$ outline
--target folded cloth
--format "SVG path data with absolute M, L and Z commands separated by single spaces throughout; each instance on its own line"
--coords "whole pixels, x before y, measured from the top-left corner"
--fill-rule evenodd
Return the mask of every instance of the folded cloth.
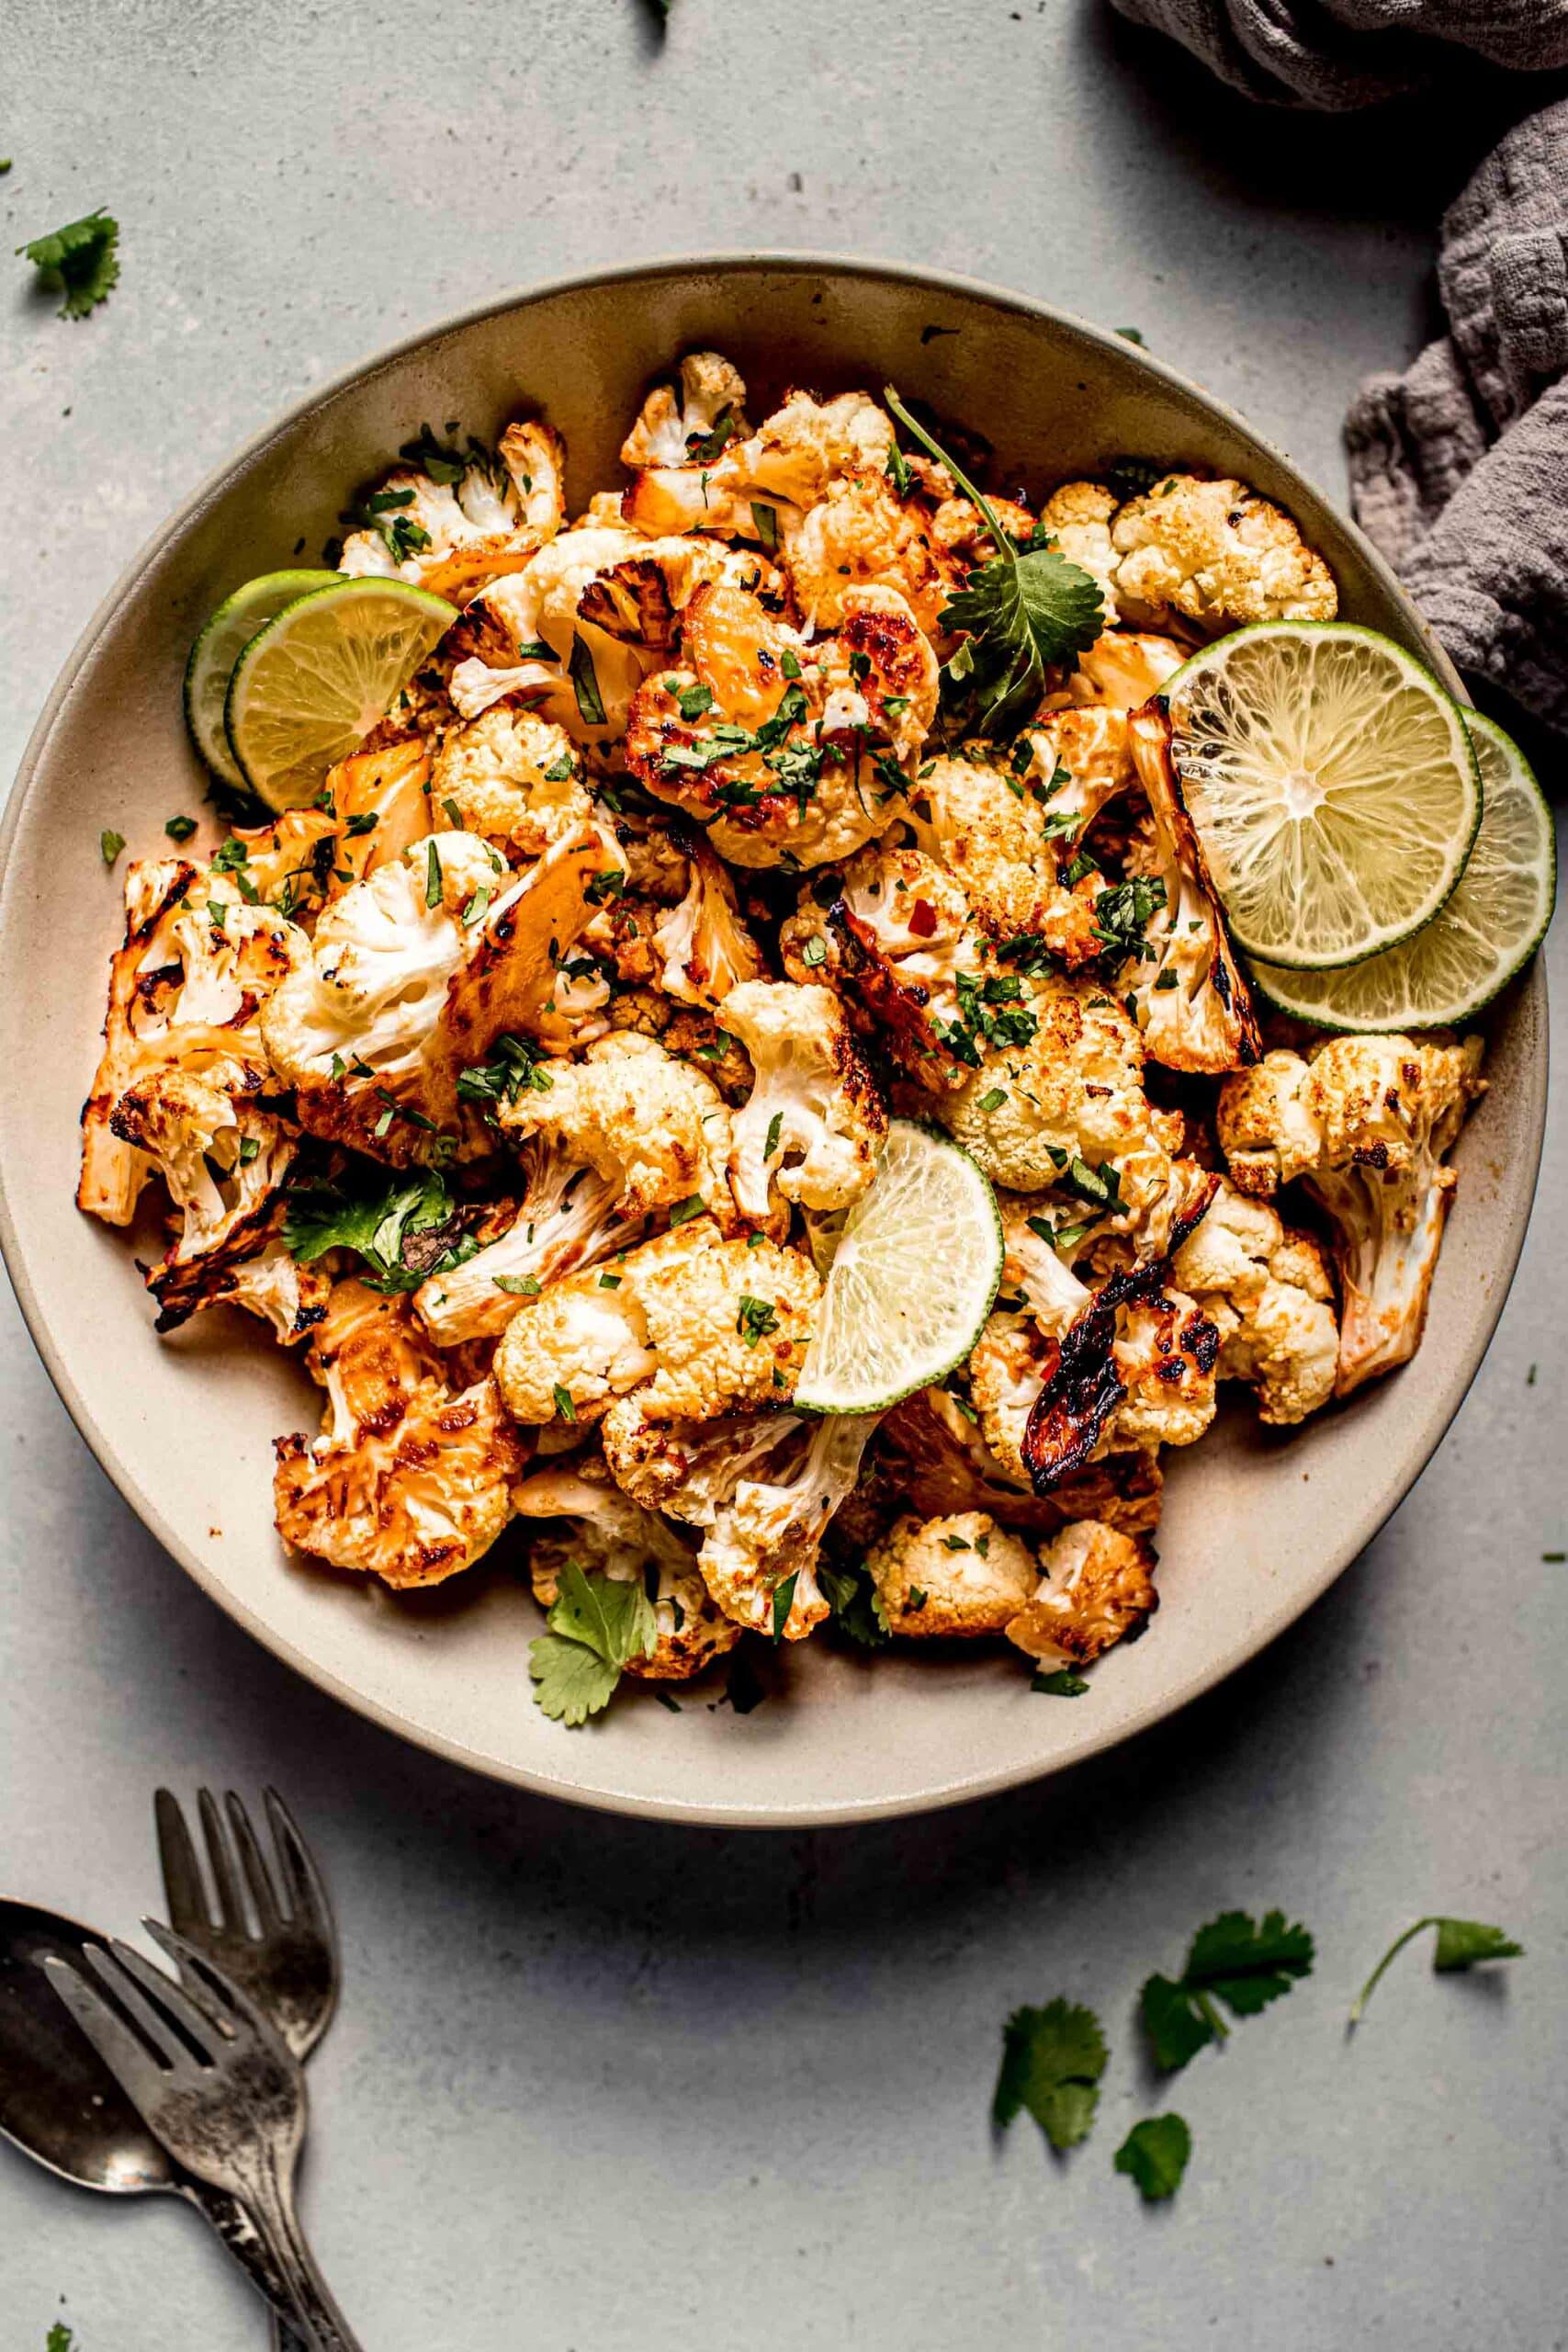
M 1482 165 L 1443 220 L 1437 277 L 1450 333 L 1423 351 L 1404 375 L 1371 378 L 1351 409 L 1346 425 L 1353 512 L 1395 568 L 1460 668 L 1503 689 L 1548 725 L 1568 732 L 1568 99 L 1518 124 Z
M 1374 104 L 1426 86 L 1455 49 L 1467 50 L 1496 65 L 1517 70 L 1551 70 L 1568 63 L 1568 0 L 1113 0 L 1125 18 L 1174 37 L 1236 90 L 1266 102 L 1337 110 Z

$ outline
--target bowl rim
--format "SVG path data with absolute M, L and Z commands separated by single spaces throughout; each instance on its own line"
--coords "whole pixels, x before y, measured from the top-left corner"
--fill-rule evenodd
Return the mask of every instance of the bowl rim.
M 1530 1198 L 1503 1254 L 1455 1376 L 1452 1403 L 1416 1459 L 1400 1451 L 1398 1471 L 1347 1518 L 1347 1533 L 1325 1553 L 1324 1566 L 1176 1687 L 1085 1736 L 1068 1758 L 972 1770 L 931 1792 L 819 1804 L 731 1807 L 645 1795 L 634 1790 L 593 1788 L 482 1753 L 406 1716 L 320 1664 L 220 1579 L 170 1526 L 88 1408 L 54 1339 L 22 1252 L 0 1159 L 0 1252 L 35 1349 L 78 1434 L 139 1520 L 209 1599 L 270 1652 L 314 1685 L 385 1731 L 486 1777 L 597 1812 L 706 1826 L 787 1829 L 845 1826 L 941 1810 L 1058 1774 L 1124 1743 L 1190 1705 L 1261 1653 L 1336 1583 L 1414 1487 L 1452 1425 L 1488 1351 L 1511 1288 L 1533 1212 L 1544 1138 L 1550 1055 L 1548 996 L 1539 956 L 1513 986 L 1529 989 L 1540 1035 L 1523 1102 L 1531 1169 Z M 1471 699 L 1452 662 L 1381 552 L 1293 461 L 1225 401 L 1144 346 L 1055 305 L 964 274 L 871 256 L 810 249 L 741 248 L 651 256 L 538 279 L 440 318 L 370 352 L 289 403 L 218 463 L 148 537 L 118 573 L 81 629 L 28 737 L 0 821 L 0 894 L 59 713 L 113 616 L 166 548 L 273 445 L 310 415 L 405 357 L 500 315 L 564 295 L 679 275 L 737 276 L 784 271 L 833 273 L 948 294 L 1072 334 L 1182 394 L 1271 459 L 1331 509 L 1378 585 L 1408 616 L 1436 674 L 1462 705 Z

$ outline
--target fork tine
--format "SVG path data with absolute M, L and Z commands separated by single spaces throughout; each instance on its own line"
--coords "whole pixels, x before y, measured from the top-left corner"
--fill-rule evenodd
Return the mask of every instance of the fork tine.
M 137 1972 L 127 1967 L 122 1957 L 128 1948 L 118 1944 L 112 1951 L 87 1946 L 85 1958 L 102 1987 L 111 1996 L 167 2074 L 183 2061 L 188 2064 L 192 2055 L 167 2017 L 141 1987 Z M 203 2029 L 198 2045 L 204 2057 L 210 2048 L 210 2032 Z
M 41 1962 L 51 1985 L 89 2042 L 136 2105 L 141 2106 L 147 2098 L 158 2097 L 165 2078 L 158 2064 L 124 2019 L 110 2007 L 100 1992 L 59 1955 L 50 1953 Z
M 117 1939 L 110 1941 L 109 1951 L 115 1963 L 135 1980 L 155 2008 L 167 2013 L 204 2063 L 209 2062 L 214 2052 L 214 2038 L 232 2038 L 222 2031 L 221 2022 L 211 2017 L 199 2001 L 134 1949 Z M 130 1988 L 117 1983 L 110 1984 L 117 1996 L 130 2005 Z M 175 2055 L 181 2058 L 187 2056 L 183 2045 L 175 2042 Z M 108 1982 L 102 1966 L 97 1971 Z
M 211 1922 L 206 1889 L 183 1809 L 172 1791 L 161 1786 L 155 1792 L 154 1804 L 158 1849 L 165 1898 L 172 1924 L 182 1931 L 210 1928 Z
M 147 1917 L 141 1923 L 146 1931 L 180 1970 L 186 1996 L 212 2030 L 231 2041 L 243 2038 L 244 2031 L 264 2038 L 272 2038 L 274 2032 L 254 2003 L 196 1946 L 159 1921 Z
M 211 1792 L 204 1787 L 198 1791 L 197 1799 L 209 1859 L 217 1894 L 220 1925 L 229 1932 L 243 1936 L 250 1931 L 235 1875 L 232 1858 L 221 1816 Z
M 235 1792 L 228 1791 L 224 1802 L 230 1828 L 264 1939 L 279 1926 L 279 1906 L 266 1862 L 257 1840 L 243 1803 Z
M 313 1927 L 331 1942 L 333 1932 L 330 1899 L 308 1843 L 277 1790 L 268 1787 L 264 1793 L 264 1804 L 281 1864 L 292 1919 L 299 1925 Z

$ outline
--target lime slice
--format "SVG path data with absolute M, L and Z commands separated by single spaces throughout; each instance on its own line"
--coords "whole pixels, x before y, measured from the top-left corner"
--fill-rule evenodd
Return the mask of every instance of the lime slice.
M 246 582 L 218 607 L 195 641 L 186 666 L 184 689 L 186 719 L 195 746 L 208 766 L 234 789 L 244 789 L 245 780 L 230 748 L 224 724 L 225 703 L 233 669 L 243 649 L 284 606 L 336 577 L 333 572 L 318 570 L 287 570 L 260 576 Z
M 1556 883 L 1554 831 L 1551 811 L 1521 752 L 1501 728 L 1474 713 L 1465 714 L 1483 776 L 1483 808 L 1481 825 L 1460 882 L 1435 919 L 1405 944 L 1348 968 L 1313 975 L 1258 965 L 1253 974 L 1262 993 L 1280 1008 L 1323 1027 L 1345 1031 L 1381 1032 L 1459 1024 L 1479 1011 L 1513 977 L 1539 945 L 1551 918 Z
M 276 811 L 307 804 L 317 796 L 329 767 L 351 753 L 385 715 L 395 697 L 458 615 L 446 600 L 405 582 L 381 578 L 339 577 L 290 603 L 243 649 L 229 686 L 225 715 L 229 744 L 249 786 Z
M 1379 633 L 1343 623 L 1277 623 L 1250 628 L 1216 641 L 1176 672 L 1161 691 L 1172 720 L 1172 758 L 1236 943 L 1258 958 L 1294 969 L 1338 968 L 1388 948 L 1433 918 L 1459 880 L 1481 816 L 1481 789 L 1474 755 L 1458 704 L 1413 658 Z
M 829 1272 L 819 1321 L 795 1390 L 795 1404 L 815 1413 L 859 1413 L 879 1410 L 941 1379 L 970 1352 L 985 1323 L 999 1283 L 1004 1258 L 1001 1225 L 991 1184 L 972 1159 L 949 1139 L 908 1120 L 894 1119 L 875 1178 L 848 1215 Z

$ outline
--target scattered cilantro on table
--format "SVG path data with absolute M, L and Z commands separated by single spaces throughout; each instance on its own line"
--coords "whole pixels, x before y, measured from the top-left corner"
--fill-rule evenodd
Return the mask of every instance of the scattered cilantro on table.
M 59 316 L 82 320 L 105 300 L 119 277 L 118 221 L 100 208 L 90 214 L 15 249 L 34 266 L 46 286 L 65 295 Z
M 75 2340 L 72 2330 L 62 2322 L 51 2324 L 46 2343 L 46 2352 L 70 2352 Z
M 1292 1983 L 1312 1973 L 1314 1939 L 1303 1926 L 1288 1924 L 1282 1911 L 1269 1911 L 1259 1923 L 1238 1911 L 1224 1913 L 1198 1930 L 1191 1942 L 1181 1978 L 1151 1975 L 1141 1991 L 1141 2012 L 1156 2066 L 1165 2073 L 1179 2071 L 1203 2047 L 1229 2035 L 1216 2004 L 1223 2001 L 1237 2018 L 1255 2015 L 1291 1990 Z
M 1018 733 L 1049 686 L 1048 671 L 1056 664 L 1070 663 L 1099 637 L 1103 624 L 1102 591 L 1090 574 L 1049 545 L 1020 547 L 1003 526 L 987 499 L 904 406 L 892 386 L 883 395 L 893 414 L 931 457 L 945 467 L 978 510 L 997 551 L 994 559 L 972 570 L 963 588 L 954 592 L 939 616 L 943 628 L 963 632 L 962 641 L 942 672 L 943 692 L 966 731 L 1006 740 Z
M 1061 2153 L 1085 2140 L 1092 2125 L 1108 2053 L 1100 2021 L 1091 2010 L 1059 1997 L 1043 2007 L 1021 2007 L 1004 2025 L 1002 2059 L 992 2106 L 992 2120 L 997 2129 L 1005 2131 L 1023 2109 L 1031 2114 L 1054 2149 Z
M 1378 1962 L 1351 2007 L 1348 2022 L 1353 2029 L 1359 2021 L 1370 1997 L 1393 1961 L 1404 1947 L 1428 1927 L 1437 1930 L 1433 1957 L 1433 1973 L 1461 1973 L 1481 1962 L 1523 1956 L 1524 1948 L 1499 1927 L 1432 1914 L 1419 1918 L 1396 1938 Z
M 659 1637 L 655 1611 L 640 1579 L 616 1580 L 569 1562 L 560 1574 L 557 1599 L 547 1614 L 547 1632 L 530 1645 L 530 1674 L 536 1685 L 535 1701 L 546 1716 L 575 1728 L 606 1706 L 629 1659 L 650 1654 Z
M 1162 2201 L 1172 2196 L 1181 2181 L 1191 2152 L 1191 2134 L 1186 2122 L 1179 2114 L 1171 2113 L 1142 2120 L 1133 2126 L 1113 2159 L 1115 2170 L 1134 2178 L 1145 2202 Z

